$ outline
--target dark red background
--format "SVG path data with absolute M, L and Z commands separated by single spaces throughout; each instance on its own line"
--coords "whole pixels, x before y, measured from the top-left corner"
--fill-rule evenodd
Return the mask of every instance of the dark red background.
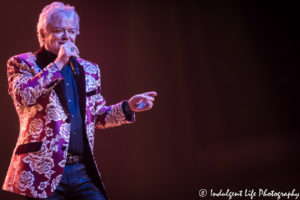
M 152 111 L 137 114 L 137 123 L 105 130 L 96 130 L 96 157 L 100 167 L 105 184 L 112 199 L 138 200 L 169 199 L 175 200 L 200 199 L 198 192 L 201 188 L 218 190 L 228 188 L 232 190 L 259 188 L 274 189 L 285 192 L 294 188 L 300 193 L 299 180 L 300 176 L 299 163 L 300 144 L 299 127 L 299 33 L 298 8 L 290 2 L 286 3 L 270 1 L 250 1 L 246 3 L 215 1 L 115 1 L 65 1 L 74 5 L 81 18 L 80 33 L 77 42 L 82 57 L 99 64 L 102 72 L 102 93 L 110 105 L 138 93 L 154 90 L 159 93 Z M 52 1 L 29 0 L 25 1 L 12 0 L 1 3 L 0 20 L 0 59 L 1 141 L 0 150 L 1 163 L 0 178 L 2 184 L 18 134 L 19 127 L 17 116 L 10 98 L 7 93 L 6 62 L 10 56 L 29 51 L 36 51 L 39 47 L 36 35 L 36 25 L 41 8 Z M 22 199 L 16 195 L 1 190 L 0 199 Z

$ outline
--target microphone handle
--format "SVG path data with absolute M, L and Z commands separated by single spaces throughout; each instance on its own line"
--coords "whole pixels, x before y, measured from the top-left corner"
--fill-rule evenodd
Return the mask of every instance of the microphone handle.
M 77 62 L 75 58 L 76 57 L 71 56 L 69 59 L 69 60 L 71 67 L 72 70 L 74 75 L 75 75 L 79 74 L 77 72 L 77 63 L 75 62 Z

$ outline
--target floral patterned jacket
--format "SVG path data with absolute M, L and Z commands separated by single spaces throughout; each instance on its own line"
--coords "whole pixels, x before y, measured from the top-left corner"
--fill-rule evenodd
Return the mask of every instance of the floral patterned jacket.
M 8 171 L 2 189 L 26 196 L 37 198 L 46 198 L 55 190 L 59 183 L 64 169 L 67 154 L 70 135 L 70 119 L 65 100 L 60 97 L 65 95 L 58 95 L 61 91 L 57 85 L 63 78 L 57 67 L 52 62 L 43 68 L 37 65 L 38 55 L 30 52 L 11 57 L 8 62 L 7 66 L 8 82 L 9 86 L 8 91 L 13 100 L 19 118 L 20 126 L 20 131 L 16 146 L 13 153 Z M 94 173 L 93 179 L 104 194 L 107 197 L 93 154 L 94 138 L 95 127 L 101 129 L 129 123 L 135 121 L 126 119 L 122 107 L 122 102 L 115 105 L 107 106 L 105 101 L 100 93 L 100 71 L 97 65 L 82 59 L 77 59 L 79 66 L 79 75 L 75 78 L 77 83 L 80 105 L 84 115 L 85 120 L 84 127 L 89 145 L 92 161 L 91 168 Z

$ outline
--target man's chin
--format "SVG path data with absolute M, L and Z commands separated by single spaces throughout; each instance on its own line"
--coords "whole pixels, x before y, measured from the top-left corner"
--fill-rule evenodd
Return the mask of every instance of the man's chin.
M 59 50 L 55 49 L 52 49 L 48 50 L 48 51 L 56 55 L 58 55 Z
M 59 49 L 60 48 L 53 48 L 45 46 L 44 46 L 46 50 L 56 55 L 58 55 Z

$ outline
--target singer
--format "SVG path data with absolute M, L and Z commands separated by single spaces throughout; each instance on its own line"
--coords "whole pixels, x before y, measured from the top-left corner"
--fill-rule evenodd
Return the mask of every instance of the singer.
M 151 109 L 157 93 L 153 91 L 135 95 L 127 100 L 122 101 L 114 105 L 107 106 L 106 102 L 101 94 L 100 71 L 96 64 L 80 58 L 78 48 L 75 43 L 76 37 L 79 33 L 79 17 L 74 7 L 58 2 L 53 2 L 42 9 L 37 26 L 37 34 L 41 49 L 34 53 L 29 52 L 11 57 L 8 61 L 7 67 L 8 83 L 8 91 L 12 99 L 20 121 L 20 130 L 18 140 L 12 156 L 10 165 L 3 186 L 4 190 L 23 195 L 27 199 L 37 199 L 60 200 L 64 199 L 89 200 L 103 200 L 108 198 L 93 155 L 94 137 L 95 128 L 102 129 L 135 122 L 135 113 Z

